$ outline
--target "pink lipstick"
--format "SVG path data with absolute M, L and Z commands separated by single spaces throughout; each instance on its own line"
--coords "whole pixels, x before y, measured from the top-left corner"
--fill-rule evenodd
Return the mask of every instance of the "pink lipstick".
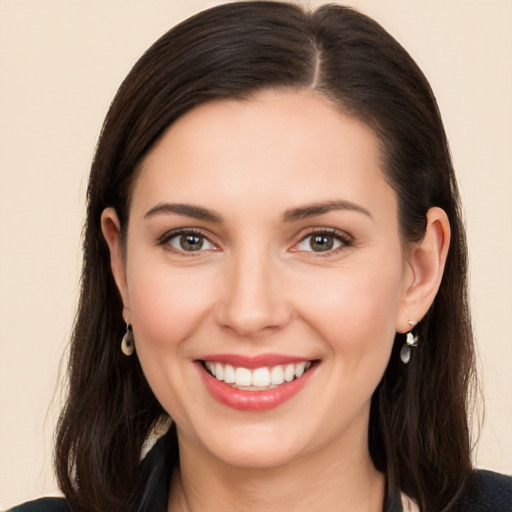
M 251 357 L 229 354 L 217 354 L 203 357 L 197 361 L 197 366 L 207 389 L 213 397 L 226 406 L 243 411 L 263 411 L 275 408 L 294 397 L 307 383 L 318 365 L 318 361 L 300 357 L 269 354 Z

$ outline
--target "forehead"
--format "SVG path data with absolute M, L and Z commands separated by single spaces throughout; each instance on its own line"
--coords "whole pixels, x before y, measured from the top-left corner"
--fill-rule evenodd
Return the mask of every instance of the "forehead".
M 394 201 L 394 195 L 387 184 L 382 171 L 378 138 L 367 125 L 337 109 L 329 100 L 311 91 L 266 91 L 246 100 L 223 100 L 210 102 L 197 107 L 181 117 L 169 128 L 146 157 L 134 189 L 133 201 L 138 202 L 142 198 L 150 202 L 164 200 L 196 201 L 205 197 L 214 202 L 217 195 L 220 202 L 239 202 L 250 197 L 279 204 L 284 195 L 291 202 L 302 202 L 342 195 L 347 200 L 360 200 L 369 192 L 384 192 Z

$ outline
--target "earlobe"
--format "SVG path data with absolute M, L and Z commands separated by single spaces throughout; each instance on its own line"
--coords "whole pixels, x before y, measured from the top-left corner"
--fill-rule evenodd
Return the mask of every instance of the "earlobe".
M 427 213 L 427 226 L 425 234 L 422 240 L 413 246 L 407 264 L 410 270 L 408 274 L 408 280 L 405 284 L 402 307 L 400 308 L 396 331 L 401 332 L 406 332 L 410 330 L 409 321 L 419 322 L 425 315 L 432 304 L 439 289 L 444 271 L 450 243 L 450 227 L 448 218 L 444 210 L 438 207 L 432 207 Z
M 114 208 L 110 207 L 102 211 L 101 222 L 102 232 L 110 251 L 110 261 L 112 273 L 123 302 L 125 313 L 125 321 L 128 321 L 126 317 L 129 310 L 129 303 L 127 290 L 126 269 L 121 243 L 121 228 L 119 219 Z

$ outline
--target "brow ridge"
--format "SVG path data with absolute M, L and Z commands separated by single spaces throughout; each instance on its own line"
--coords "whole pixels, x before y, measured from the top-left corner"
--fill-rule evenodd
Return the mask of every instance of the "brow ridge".
M 147 219 L 159 214 L 174 214 L 186 216 L 201 220 L 204 220 L 216 223 L 224 222 L 221 216 L 215 212 L 199 206 L 181 203 L 173 203 L 161 202 L 147 211 L 143 218 Z
M 282 217 L 283 222 L 288 223 L 328 213 L 332 211 L 343 210 L 355 211 L 372 218 L 371 213 L 366 209 L 350 201 L 344 200 L 329 200 L 302 206 L 285 211 Z M 144 218 L 150 218 L 158 214 L 176 214 L 217 223 L 223 223 L 222 216 L 213 211 L 200 206 L 181 203 L 174 203 L 160 202 L 145 213 Z
M 372 218 L 371 213 L 365 208 L 350 201 L 344 200 L 330 200 L 317 203 L 314 203 L 287 210 L 283 215 L 283 222 L 292 222 L 328 213 L 332 211 L 341 210 L 346 210 L 358 212 Z

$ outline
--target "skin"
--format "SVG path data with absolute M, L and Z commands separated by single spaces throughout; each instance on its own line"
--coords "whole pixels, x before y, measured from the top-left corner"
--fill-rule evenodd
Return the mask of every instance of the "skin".
M 111 251 L 112 270 L 125 305 L 125 319 L 133 325 L 136 351 L 153 392 L 177 424 L 180 449 L 180 469 L 174 472 L 168 510 L 325 510 L 382 510 L 384 479 L 373 466 L 366 446 L 370 399 L 387 366 L 396 332 L 408 332 L 408 320 L 419 321 L 431 305 L 439 286 L 449 243 L 449 226 L 445 213 L 436 207 L 429 210 L 424 241 L 406 249 L 399 236 L 396 195 L 384 178 L 375 133 L 363 123 L 340 112 L 326 99 L 310 91 L 266 91 L 247 101 L 218 100 L 195 108 L 172 125 L 145 159 L 134 187 L 125 250 L 120 246 L 118 217 L 111 207 L 103 211 L 102 229 Z M 320 362 L 303 390 L 279 407 L 266 411 L 236 411 L 216 401 L 205 388 L 195 362 L 201 355 L 218 353 L 253 355 L 272 353 L 300 356 Z M 197 205 L 215 213 L 222 222 L 166 211 L 147 214 L 161 203 Z M 189 228 L 205 236 L 202 250 L 185 252 L 173 229 Z M 299 218 L 284 218 L 291 210 L 329 201 L 353 205 Z M 323 233 L 334 249 L 322 252 L 311 241 L 311 231 Z

